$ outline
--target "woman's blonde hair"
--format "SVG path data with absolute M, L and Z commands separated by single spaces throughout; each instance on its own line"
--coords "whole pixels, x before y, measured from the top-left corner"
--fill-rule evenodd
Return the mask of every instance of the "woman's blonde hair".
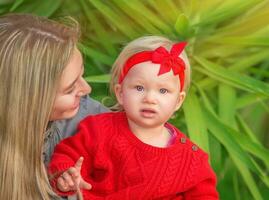
M 56 198 L 50 187 L 42 157 L 44 139 L 46 128 L 48 124 L 57 89 L 61 75 L 75 49 L 79 35 L 79 31 L 78 24 L 73 20 L 68 20 L 73 22 L 68 25 L 64 25 L 41 17 L 23 14 L 12 14 L 0 17 L 0 78 L 1 82 L 0 87 L 0 199 L 10 200 L 47 199 Z
M 143 51 L 150 51 L 154 50 L 159 47 L 162 46 L 168 50 L 170 50 L 172 46 L 176 43 L 164 37 L 160 36 L 145 36 L 136 39 L 126 45 L 121 52 L 114 63 L 112 67 L 112 73 L 110 83 L 110 90 L 111 94 L 114 94 L 114 88 L 117 83 L 118 85 L 118 81 L 124 65 L 127 60 L 132 56 L 137 53 Z M 189 61 L 185 52 L 185 51 L 182 52 L 180 56 L 186 64 L 184 86 L 183 91 L 187 92 L 188 89 L 190 84 L 191 78 L 191 71 Z M 117 110 L 122 110 L 122 109 L 117 103 L 115 106 L 111 107 L 112 109 Z

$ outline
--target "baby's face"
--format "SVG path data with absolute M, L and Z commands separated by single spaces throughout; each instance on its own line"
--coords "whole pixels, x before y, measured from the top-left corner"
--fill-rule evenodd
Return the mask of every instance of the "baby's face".
M 129 119 L 129 122 L 134 123 L 142 127 L 154 127 L 159 126 L 164 124 L 181 105 L 182 101 L 184 100 L 185 94 L 184 92 L 180 92 L 180 85 L 179 76 L 175 76 L 172 70 L 159 76 L 158 73 L 160 68 L 160 64 L 154 64 L 151 62 L 144 62 L 136 65 L 131 68 L 125 77 L 121 85 L 119 85 L 115 92 L 119 102 L 124 108 Z

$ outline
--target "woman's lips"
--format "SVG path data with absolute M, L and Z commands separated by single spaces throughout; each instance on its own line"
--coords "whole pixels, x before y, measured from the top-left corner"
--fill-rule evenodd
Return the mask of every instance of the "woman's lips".
M 79 107 L 80 103 L 80 100 L 79 100 L 74 104 L 73 109 L 77 109 L 75 108 Z

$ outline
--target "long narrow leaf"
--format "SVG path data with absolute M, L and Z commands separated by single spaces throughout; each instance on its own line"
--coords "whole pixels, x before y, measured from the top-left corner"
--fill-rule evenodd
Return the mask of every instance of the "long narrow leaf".
M 108 74 L 103 74 L 105 75 L 90 76 L 84 77 L 87 82 L 92 83 L 108 83 L 110 79 L 110 75 Z
M 239 74 L 228 69 L 226 69 L 220 66 L 205 59 L 195 57 L 195 60 L 205 68 L 217 76 L 221 77 L 231 83 L 239 85 L 247 90 L 250 90 L 256 93 L 262 94 L 268 96 L 269 96 L 269 84 L 267 84 L 258 80 L 252 78 L 245 75 Z
M 208 139 L 208 135 L 206 126 L 203 120 L 202 112 L 199 101 L 195 93 L 194 92 L 190 92 L 188 97 L 185 101 L 183 107 L 186 122 L 188 130 L 188 133 L 191 139 L 197 143 L 201 148 L 208 152 L 209 152 Z
M 256 167 L 252 162 L 249 156 L 240 146 L 236 141 L 231 138 L 232 134 L 228 131 L 231 131 L 231 129 L 219 122 L 212 114 L 207 109 L 203 109 L 204 118 L 205 118 L 207 126 L 212 133 L 226 148 L 228 150 L 232 152 L 234 156 L 235 156 L 239 159 L 255 173 L 259 173 L 259 172 Z
M 241 175 L 245 181 L 246 184 L 251 193 L 255 200 L 263 200 L 262 196 L 261 195 L 257 185 L 254 180 L 250 172 L 244 163 L 234 155 L 232 154 L 230 154 L 232 158 L 238 169 L 238 170 L 241 174 Z
M 99 10 L 108 20 L 124 34 L 129 38 L 135 38 L 138 34 L 139 33 L 129 26 L 127 30 L 126 26 L 129 22 L 122 16 L 122 13 L 118 12 L 113 12 L 105 2 L 97 0 L 89 0 L 89 2 Z
M 20 4 L 13 8 L 13 12 L 26 13 L 33 13 L 37 15 L 48 17 L 49 17 L 60 7 L 63 2 L 63 0 L 47 0 L 45 1 L 36 1 L 28 2 L 21 4 Z

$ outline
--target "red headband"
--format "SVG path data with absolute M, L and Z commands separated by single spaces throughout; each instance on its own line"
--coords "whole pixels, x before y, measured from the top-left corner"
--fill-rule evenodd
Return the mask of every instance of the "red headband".
M 184 87 L 184 80 L 185 74 L 184 72 L 185 68 L 185 64 L 182 58 L 178 57 L 184 49 L 184 47 L 188 44 L 185 42 L 181 42 L 173 45 L 169 53 L 163 46 L 159 47 L 153 51 L 145 51 L 139 52 L 130 57 L 125 63 L 121 74 L 119 79 L 119 83 L 121 83 L 127 74 L 130 69 L 135 65 L 143 62 L 150 61 L 155 64 L 160 64 L 160 69 L 158 73 L 158 76 L 165 73 L 169 72 L 172 68 L 174 75 L 179 75 L 180 82 L 180 86 L 181 86 L 180 90 L 181 92 Z

